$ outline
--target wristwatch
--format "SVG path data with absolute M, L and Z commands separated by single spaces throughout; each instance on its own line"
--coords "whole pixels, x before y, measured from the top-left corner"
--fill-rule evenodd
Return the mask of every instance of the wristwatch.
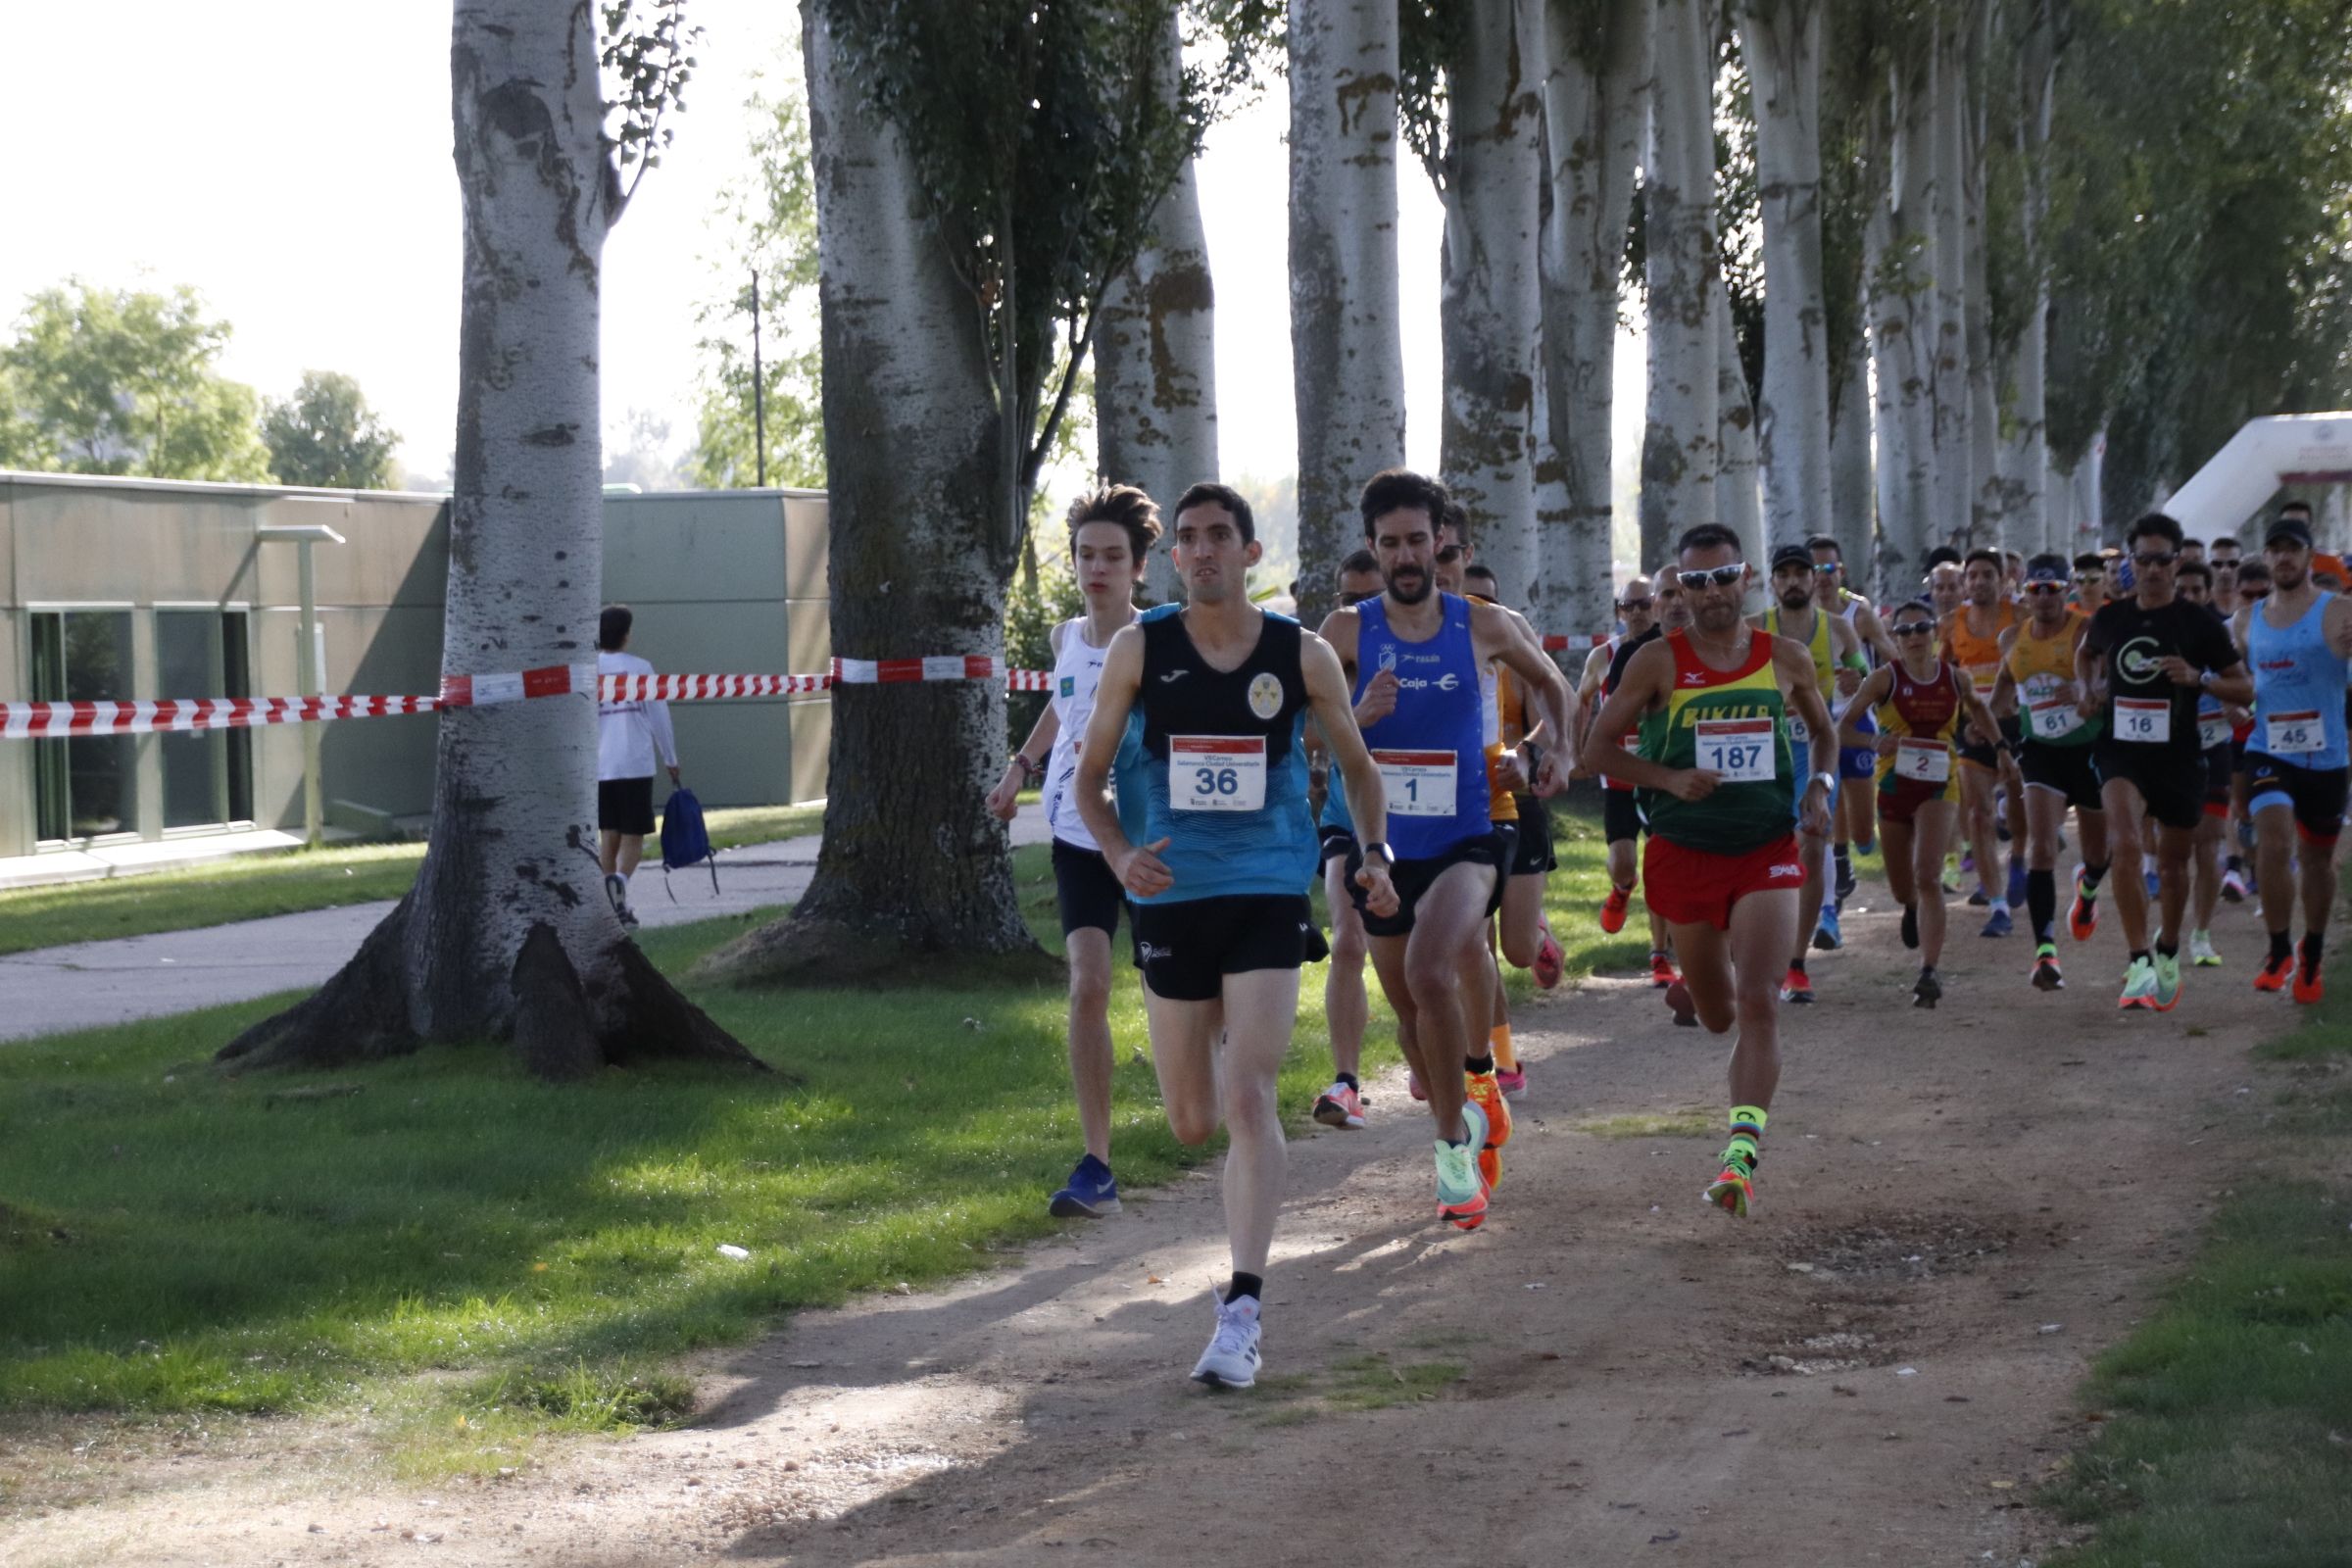
M 1020 769 L 1026 778 L 1033 779 L 1041 777 L 1044 771 L 1043 765 L 1033 761 L 1023 751 L 1015 750 L 1010 757 L 1010 763 Z
M 1814 773 L 1808 783 L 1821 783 L 1829 793 L 1836 793 L 1838 785 L 1838 780 L 1835 774 L 1826 770 Z
M 1396 858 L 1389 845 L 1381 840 L 1365 844 L 1362 848 L 1362 858 L 1368 862 L 1376 858 L 1386 866 L 1393 867 L 1396 861 Z

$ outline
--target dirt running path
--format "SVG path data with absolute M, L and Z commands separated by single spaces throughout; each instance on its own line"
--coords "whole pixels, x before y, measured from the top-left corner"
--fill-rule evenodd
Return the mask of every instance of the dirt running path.
M 2072 990 L 2046 998 L 2025 986 L 2026 938 L 1984 942 L 1957 906 L 1942 1008 L 1916 1013 L 1888 914 L 1848 916 L 1849 949 L 1814 963 L 1823 1001 L 1787 1018 L 1787 1070 L 1750 1223 L 1711 1212 L 1697 1198 L 1720 1141 L 1722 1043 L 1670 1023 L 1644 982 L 1605 980 L 1534 1004 L 1518 1024 L 1534 1073 L 1490 1224 L 1473 1236 L 1433 1225 L 1427 1124 L 1395 1082 L 1379 1084 L 1371 1131 L 1299 1139 L 1266 1308 L 1267 1383 L 1250 1395 L 1209 1395 L 1184 1379 L 1210 1327 L 1207 1288 L 1225 1269 L 1215 1180 L 1202 1174 L 952 1289 L 805 1315 L 771 1340 L 706 1366 L 707 1410 L 690 1430 L 557 1448 L 513 1479 L 404 1493 L 313 1450 L 318 1432 L 255 1433 L 247 1457 L 69 1456 L 73 1429 L 17 1436 L 18 1472 L 42 1444 L 49 1475 L 99 1496 L 86 1507 L 0 1521 L 0 1562 L 641 1564 L 712 1559 L 790 1564 L 1282 1563 L 2014 1564 L 2036 1546 L 2026 1493 L 2076 1435 L 2069 1397 L 2090 1355 L 2128 1331 L 2149 1288 L 2179 1263 L 2264 1105 L 2245 1048 L 2290 1025 L 2289 1007 L 2247 988 L 2259 939 L 2246 911 L 2224 910 L 2225 970 L 2194 972 L 2176 1013 L 2119 1015 L 2112 1003 L 2123 956 L 2111 918 L 2088 949 L 2067 946 Z M 1703 1110 L 1705 1134 L 1596 1137 L 1595 1118 Z

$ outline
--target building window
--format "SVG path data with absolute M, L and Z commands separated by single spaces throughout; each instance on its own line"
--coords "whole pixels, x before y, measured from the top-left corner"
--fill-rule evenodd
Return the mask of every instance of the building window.
M 250 731 L 237 729 L 161 734 L 165 827 L 167 831 L 251 820 Z M 244 612 L 164 610 L 156 612 L 158 697 L 171 700 L 248 696 L 247 618 Z
M 94 838 L 136 831 L 135 736 L 95 735 L 36 740 L 36 836 L 48 841 Z M 72 611 L 31 613 L 32 694 L 35 701 L 132 701 L 132 624 L 129 611 Z

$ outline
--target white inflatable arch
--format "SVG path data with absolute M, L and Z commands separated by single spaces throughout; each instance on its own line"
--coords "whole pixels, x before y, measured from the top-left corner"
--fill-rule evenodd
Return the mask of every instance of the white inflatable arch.
M 2324 487 L 2352 483 L 2352 412 L 2260 417 L 2250 421 L 2164 504 L 2163 510 L 2179 521 L 2191 537 L 2234 532 L 2281 487 Z

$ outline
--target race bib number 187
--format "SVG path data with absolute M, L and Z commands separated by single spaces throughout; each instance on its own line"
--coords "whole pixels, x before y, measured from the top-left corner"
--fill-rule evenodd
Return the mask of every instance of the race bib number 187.
M 1264 808 L 1267 776 L 1266 744 L 1263 737 L 1172 736 L 1169 743 L 1169 792 L 1171 808 L 1176 810 L 1253 811 Z
M 1778 739 L 1775 722 L 1769 717 L 1699 719 L 1694 722 L 1695 767 L 1719 774 L 1723 782 L 1761 782 L 1776 779 Z

